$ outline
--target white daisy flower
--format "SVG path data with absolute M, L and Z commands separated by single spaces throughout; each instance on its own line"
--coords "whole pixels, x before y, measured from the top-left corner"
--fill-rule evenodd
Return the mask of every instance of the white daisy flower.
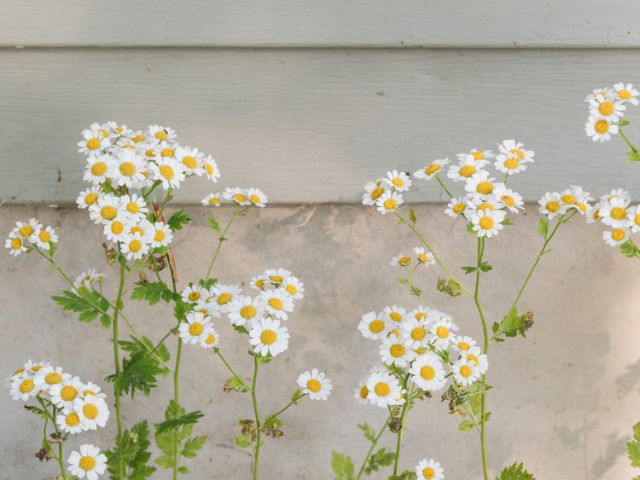
M 598 141 L 602 142 L 610 140 L 612 134 L 618 134 L 619 130 L 618 126 L 605 119 L 590 115 L 585 127 L 585 131 L 587 136 L 591 137 L 593 141 Z
M 629 231 L 626 227 L 624 228 L 618 228 L 611 231 L 607 231 L 603 232 L 603 238 L 608 245 L 613 246 L 618 246 L 624 243 L 628 240 Z
M 144 219 L 149 211 L 146 203 L 144 199 L 140 196 L 136 194 L 130 195 L 125 195 L 121 197 L 121 204 L 123 208 L 125 214 L 133 220 L 138 221 Z
M 68 458 L 68 471 L 79 479 L 83 479 L 86 475 L 87 480 L 97 480 L 99 475 L 104 474 L 107 466 L 107 457 L 101 453 L 99 448 L 91 444 L 85 444 L 80 447 L 79 451 L 73 451 Z
M 413 341 L 402 337 L 398 338 L 392 336 L 382 339 L 379 348 L 379 352 L 382 360 L 385 365 L 394 365 L 400 367 L 405 367 L 414 359 L 416 355 L 412 348 Z
M 141 259 L 145 255 L 149 253 L 150 246 L 147 238 L 142 236 L 138 231 L 136 233 L 128 235 L 121 241 L 120 248 L 121 252 L 128 260 L 135 259 Z
M 431 336 L 430 341 L 433 341 L 434 347 L 439 350 L 446 350 L 454 339 L 455 341 L 455 332 L 459 329 L 447 316 L 442 316 L 432 324 L 430 331 Z
M 282 286 L 290 296 L 294 299 L 301 299 L 305 296 L 303 294 L 305 290 L 304 285 L 300 280 L 292 275 L 283 281 Z
M 429 318 L 430 316 L 431 308 L 426 306 L 421 305 L 407 313 L 407 318 L 411 319 L 415 319 L 419 321 L 427 323 L 431 321 Z
M 600 220 L 606 225 L 616 229 L 624 228 L 628 225 L 628 221 L 627 217 L 628 213 L 627 206 L 628 204 L 624 198 L 620 197 L 614 197 L 603 205 L 599 212 Z
M 527 160 L 521 160 L 516 156 L 508 156 L 503 154 L 499 154 L 496 159 L 494 166 L 497 170 L 510 176 L 524 171 L 527 167 L 526 166 Z
M 451 343 L 452 348 L 459 353 L 467 352 L 478 343 L 472 338 L 468 336 L 455 336 Z
M 580 186 L 573 185 L 560 193 L 560 197 L 562 204 L 561 209 L 562 213 L 565 213 L 571 209 L 575 209 L 582 214 L 586 214 L 588 207 L 588 202 L 593 200 L 589 193 L 583 190 Z
M 626 107 L 622 101 L 613 101 L 609 98 L 598 95 L 590 101 L 590 115 L 602 119 L 608 120 L 611 122 L 617 122 L 623 118 Z
M 59 409 L 72 409 L 75 399 L 81 394 L 84 385 L 78 377 L 65 376 L 62 382 L 51 386 L 49 393 L 51 396 L 51 402 L 55 404 Z
M 254 348 L 254 352 L 264 357 L 270 354 L 274 357 L 288 349 L 289 335 L 288 331 L 286 327 L 282 327 L 279 320 L 264 318 L 251 323 L 252 327 L 249 333 L 250 337 L 250 343 Z
M 425 320 L 419 320 L 414 317 L 412 317 L 402 323 L 401 327 L 404 340 L 408 341 L 410 349 L 415 349 L 413 350 L 427 347 L 429 339 L 427 335 L 428 331 Z
M 248 198 L 246 190 L 239 187 L 234 187 L 232 188 L 226 188 L 223 193 L 223 198 L 232 201 L 237 204 L 241 206 L 246 206 L 251 205 L 251 200 Z
M 130 228 L 129 221 L 123 214 L 119 213 L 112 221 L 104 225 L 103 232 L 106 238 L 110 241 L 115 242 L 119 242 L 124 240 L 128 234 Z
M 403 391 L 397 379 L 388 373 L 383 371 L 378 371 L 370 375 L 366 382 L 366 386 L 368 393 L 367 399 L 371 404 L 386 408 L 391 405 L 400 405 L 404 404 Z
M 365 186 L 365 191 L 362 198 L 363 198 L 362 202 L 364 205 L 371 206 L 376 205 L 377 201 L 385 192 L 389 190 L 387 184 L 380 179 L 368 182 Z
M 276 318 L 284 320 L 288 320 L 288 313 L 293 312 L 294 308 L 294 303 L 292 298 L 286 290 L 282 288 L 278 288 L 276 289 L 262 292 L 260 296 L 265 305 L 267 312 Z
M 417 258 L 419 262 L 427 266 L 434 265 L 436 262 L 434 255 L 430 252 L 427 252 L 424 247 L 415 247 L 413 251 Z
M 120 198 L 111 194 L 105 194 L 98 199 L 97 202 L 89 207 L 90 218 L 97 224 L 101 224 L 105 225 L 116 219 L 116 218 L 120 212 L 121 206 Z
M 465 386 L 473 384 L 480 379 L 481 375 L 478 367 L 474 362 L 463 357 L 454 363 L 452 367 L 452 370 L 455 381 L 459 384 Z
M 628 218 L 628 227 L 630 228 L 631 232 L 636 233 L 640 232 L 640 205 L 637 205 L 628 209 L 627 220 Z
M 255 206 L 260 208 L 264 208 L 268 202 L 267 196 L 260 190 L 256 188 L 249 188 L 247 191 L 247 196 L 251 203 Z
M 163 222 L 156 222 L 152 227 L 152 232 L 153 234 L 151 242 L 151 246 L 154 248 L 158 248 L 162 247 L 167 246 L 172 242 L 173 237 L 173 233 L 169 225 L 168 225 Z
M 465 181 L 479 171 L 489 163 L 485 160 L 476 160 L 471 156 L 463 158 L 458 165 L 453 165 L 448 169 L 447 176 L 449 178 L 456 182 Z
M 389 320 L 391 325 L 395 324 L 399 324 L 405 319 L 406 309 L 395 305 L 391 307 L 386 307 L 383 309 L 383 313 L 388 321 Z
M 85 288 L 91 289 L 92 287 L 91 283 L 95 278 L 95 269 L 90 269 L 86 272 L 83 272 L 77 276 L 73 283 L 75 288 L 78 290 Z
M 176 189 L 180 189 L 180 183 L 184 181 L 185 177 L 183 167 L 177 160 L 168 157 L 164 157 L 151 163 L 150 166 L 154 180 L 158 180 L 162 182 L 163 188 L 167 190 L 171 188 Z
M 376 203 L 377 207 L 377 210 L 383 214 L 395 211 L 400 204 L 404 203 L 402 195 L 396 192 L 388 191 L 379 197 Z
M 10 395 L 13 400 L 26 402 L 31 398 L 36 396 L 40 390 L 37 386 L 34 379 L 30 377 L 24 377 L 16 374 L 10 386 Z
M 609 194 L 606 194 L 601 197 L 601 201 L 605 202 L 609 202 L 614 198 L 622 198 L 625 202 L 625 206 L 628 206 L 631 201 L 631 199 L 627 191 L 621 188 L 612 190 Z
M 389 331 L 389 325 L 385 320 L 382 314 L 377 314 L 373 311 L 361 316 L 361 320 L 358 325 L 358 328 L 364 338 L 379 340 L 385 338 Z
M 587 223 L 594 223 L 600 220 L 600 218 L 599 214 L 600 210 L 605 203 L 606 202 L 600 202 L 592 206 L 590 205 L 586 214 L 586 219 Z
M 83 387 L 82 391 L 82 395 L 85 396 L 92 395 L 104 399 L 106 398 L 106 394 L 102 392 L 101 387 L 91 382 L 87 382 Z
M 203 206 L 212 206 L 219 207 L 221 203 L 221 197 L 219 193 L 211 193 L 202 199 L 201 202 Z
M 452 198 L 448 204 L 445 213 L 452 218 L 456 218 L 464 214 L 467 206 L 468 198 L 469 197 L 464 196 L 456 198 Z
M 73 405 L 73 409 L 79 417 L 84 429 L 91 430 L 97 430 L 98 427 L 104 428 L 105 427 L 109 417 L 109 409 L 105 400 L 95 395 L 88 395 L 76 399 Z
M 123 124 L 121 125 L 114 121 L 109 121 L 103 125 L 103 129 L 108 130 L 112 134 L 116 136 L 125 137 L 129 137 L 133 134 L 132 130 Z
M 415 469 L 417 477 L 417 480 L 442 480 L 445 478 L 443 469 L 440 464 L 436 461 L 432 459 L 423 459 L 416 467 Z
M 36 387 L 38 391 L 43 391 L 48 393 L 53 386 L 61 384 L 68 375 L 64 373 L 61 367 L 47 366 L 40 369 L 33 379 Z
M 477 232 L 478 237 L 483 237 L 490 238 L 498 234 L 498 233 L 503 227 L 501 222 L 505 219 L 506 213 L 501 210 L 492 210 L 487 209 L 483 210 L 479 210 L 475 211 L 471 218 L 472 227 L 475 232 Z
M 425 391 L 433 392 L 442 389 L 446 383 L 446 373 L 442 361 L 434 354 L 427 353 L 418 357 L 413 363 L 409 371 L 413 383 L 421 389 Z
M 93 184 L 98 185 L 105 182 L 113 176 L 116 163 L 114 158 L 110 155 L 106 154 L 107 155 L 90 155 L 87 159 L 87 165 L 83 177 L 84 180 Z
M 447 165 L 450 161 L 448 157 L 444 159 L 437 159 L 432 162 L 427 166 L 422 169 L 418 170 L 414 173 L 414 177 L 419 179 L 423 179 L 426 181 L 430 180 L 440 173 L 443 167 Z
M 518 213 L 518 209 L 524 209 L 524 204 L 522 196 L 516 192 L 502 184 L 497 184 L 494 190 L 493 194 L 497 201 L 513 213 Z
M 12 231 L 19 234 L 23 238 L 27 239 L 33 235 L 37 230 L 37 229 L 42 227 L 36 218 L 30 218 L 28 222 L 24 222 L 20 221 L 16 222 L 16 228 Z
M 242 293 L 242 289 L 240 287 L 233 285 L 221 285 L 215 285 L 211 290 L 213 294 L 215 299 L 215 303 L 218 305 L 220 312 L 225 313 L 228 311 L 229 304 L 237 297 Z
M 11 232 L 5 242 L 5 246 L 9 251 L 10 254 L 16 257 L 23 252 L 27 251 L 24 240 L 17 232 Z
M 640 103 L 637 97 L 640 95 L 640 92 L 634 88 L 632 84 L 616 83 L 613 87 L 618 98 L 624 102 L 628 102 L 635 106 L 636 106 Z
M 113 177 L 116 184 L 120 186 L 125 186 L 129 188 L 134 188 L 145 181 L 145 174 L 147 170 L 147 165 L 143 156 L 138 154 L 134 151 L 129 149 L 122 149 L 117 152 L 116 166 Z
M 310 372 L 308 371 L 301 373 L 297 379 L 297 383 L 304 393 L 308 395 L 311 400 L 321 400 L 326 401 L 330 394 L 333 387 L 330 379 L 326 377 L 324 372 L 320 372 L 315 368 Z
M 127 222 L 125 226 L 126 230 L 124 231 L 129 235 L 139 234 L 145 243 L 149 243 L 153 240 L 155 232 L 153 225 L 145 218 L 144 218 L 136 222 L 137 221 L 133 221 Z
M 151 125 L 148 129 L 149 135 L 157 142 L 171 141 L 175 141 L 177 137 L 176 132 L 172 128 L 156 125 Z
M 408 256 L 402 253 L 398 255 L 393 257 L 390 263 L 391 266 L 395 266 L 406 267 L 410 265 L 411 261 L 411 257 Z
M 196 344 L 205 340 L 213 328 L 210 317 L 200 312 L 192 312 L 187 313 L 186 321 L 181 323 L 179 327 L 179 334 L 184 343 Z
M 411 188 L 412 181 L 408 173 L 395 170 L 387 172 L 387 175 L 384 181 L 390 188 L 394 188 L 396 191 L 401 192 L 407 191 Z
M 55 420 L 57 425 L 60 430 L 66 433 L 73 434 L 79 433 L 87 429 L 82 423 L 78 413 L 72 410 L 64 409 L 61 414 L 57 415 Z
M 250 283 L 251 288 L 258 290 L 263 290 L 265 285 L 268 280 L 268 278 L 266 274 L 261 274 L 253 277 Z
M 526 150 L 523 143 L 517 142 L 514 140 L 505 140 L 498 146 L 501 153 L 509 157 L 513 157 L 517 158 L 520 162 L 526 161 L 533 162 L 535 154 L 533 151 Z
M 82 131 L 83 141 L 78 142 L 79 152 L 89 155 L 90 154 L 96 154 L 108 148 L 111 144 L 110 140 L 108 139 L 97 129 L 86 129 Z
M 539 214 L 547 216 L 548 220 L 553 220 L 557 216 L 561 214 L 560 207 L 561 209 L 561 203 L 560 194 L 556 192 L 547 192 L 538 202 L 539 206 Z
M 42 227 L 41 225 L 32 235 L 29 240 L 33 243 L 44 249 L 49 249 L 52 243 L 58 243 L 58 237 L 54 229 L 50 226 Z
M 80 193 L 76 200 L 78 207 L 82 209 L 86 209 L 97 202 L 101 195 L 102 191 L 100 186 L 93 186 L 81 192 Z
M 204 158 L 203 162 L 206 174 L 208 180 L 215 182 L 221 177 L 221 174 L 215 159 L 209 155 Z
M 207 349 L 216 348 L 219 343 L 219 336 L 217 331 L 212 327 L 206 338 L 200 342 L 200 346 Z
M 368 403 L 368 396 L 369 392 L 366 386 L 366 382 L 364 381 L 360 381 L 357 388 L 356 388 L 354 396 L 358 402 L 359 403 L 363 405 L 369 404 Z
M 181 293 L 181 297 L 184 302 L 189 303 L 196 303 L 198 302 L 207 296 L 209 292 L 203 287 L 199 285 L 195 284 L 189 284 Z
M 607 98 L 614 99 L 615 97 L 614 90 L 610 87 L 606 87 L 602 88 L 597 88 L 593 90 L 592 94 L 587 95 L 584 102 L 588 103 L 592 100 L 598 95 Z
M 476 149 L 472 149 L 469 153 L 461 153 L 457 155 L 458 159 L 463 161 L 469 158 L 474 159 L 472 160 L 479 161 L 486 160 L 496 157 L 492 150 L 488 150 L 480 151 Z
M 479 195 L 485 197 L 490 195 L 494 192 L 495 184 L 493 183 L 495 179 L 490 177 L 489 171 L 480 171 L 466 180 L 465 189 L 470 195 Z
M 461 357 L 466 359 L 468 361 L 474 363 L 480 376 L 483 375 L 488 371 L 488 359 L 487 355 L 483 354 L 482 355 L 479 347 L 472 347 L 468 350 L 463 350 L 461 353 Z
M 279 268 L 277 269 L 270 269 L 265 271 L 264 273 L 268 279 L 271 284 L 278 286 L 281 284 L 291 276 L 291 272 L 283 268 Z
M 186 175 L 196 175 L 201 176 L 205 174 L 204 161 L 204 154 L 196 148 L 186 147 L 178 147 L 175 151 L 175 159 L 182 164 Z
M 237 296 L 228 306 L 228 310 L 227 315 L 232 324 L 240 327 L 250 321 L 257 320 L 263 317 L 265 306 L 264 301 L 259 296 L 253 298 L 249 296 Z
M 490 211 L 502 209 L 504 206 L 500 201 L 499 203 L 497 199 L 493 194 L 486 197 L 476 196 L 472 196 L 468 201 L 467 205 L 468 209 L 473 212 L 478 210 L 485 211 L 485 210 Z M 496 188 L 499 185 L 504 185 L 502 184 L 496 184 Z

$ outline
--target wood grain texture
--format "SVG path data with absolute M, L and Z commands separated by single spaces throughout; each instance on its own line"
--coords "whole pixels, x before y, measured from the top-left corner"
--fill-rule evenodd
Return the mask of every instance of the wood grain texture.
M 634 47 L 640 45 L 640 2 L 633 0 L 612 0 L 605 2 L 597 0 L 495 0 L 480 2 L 476 0 L 333 0 L 322 2 L 310 0 L 141 0 L 134 2 L 123 0 L 102 1 L 72 0 L 0 0 L 0 46 L 48 46 L 52 45 L 91 46 L 277 46 L 488 47 L 607 47 Z
M 183 144 L 200 147 L 217 158 L 224 175 L 218 186 L 197 180 L 187 183 L 177 197 L 182 202 L 195 202 L 214 189 L 238 184 L 263 188 L 273 203 L 359 202 L 363 183 L 395 167 L 413 172 L 431 159 L 445 157 L 475 147 L 488 148 L 505 138 L 516 138 L 537 152 L 537 162 L 512 185 L 529 200 L 535 200 L 545 191 L 577 182 L 599 196 L 602 189 L 623 186 L 640 198 L 640 173 L 625 161 L 622 140 L 596 145 L 582 131 L 588 112 L 582 98 L 595 87 L 640 78 L 640 66 L 634 51 L 572 50 L 551 51 L 477 50 L 415 50 L 177 49 L 64 49 L 58 50 L 4 50 L 0 54 L 0 196 L 10 202 L 72 203 L 85 184 L 82 180 L 84 158 L 75 149 L 81 129 L 95 121 L 116 120 L 138 128 L 157 123 L 175 127 Z M 443 199 L 435 183 L 420 185 L 412 200 L 438 201 Z M 640 109 L 631 109 L 629 119 L 640 117 Z

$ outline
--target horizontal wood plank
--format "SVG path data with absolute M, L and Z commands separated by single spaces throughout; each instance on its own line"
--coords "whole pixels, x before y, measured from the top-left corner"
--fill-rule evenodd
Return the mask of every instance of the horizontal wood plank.
M 395 167 L 412 172 L 431 159 L 445 157 L 475 147 L 488 148 L 505 138 L 516 138 L 537 152 L 537 162 L 512 184 L 529 200 L 536 200 L 544 191 L 577 183 L 600 195 L 602 189 L 623 186 L 640 198 L 640 173 L 625 161 L 622 140 L 595 145 L 583 132 L 588 110 L 582 98 L 595 87 L 640 79 L 640 66 L 633 51 L 418 50 L 164 49 L 66 49 L 58 50 L 0 50 L 0 197 L 11 203 L 42 202 L 60 204 L 72 203 L 81 189 L 84 158 L 75 150 L 80 131 L 94 121 L 116 120 L 137 128 L 160 123 L 177 129 L 181 143 L 200 147 L 217 158 L 223 173 L 222 182 L 216 186 L 198 179 L 184 185 L 177 200 L 194 203 L 216 188 L 234 185 L 261 187 L 275 203 L 359 201 L 363 183 Z M 444 200 L 435 184 L 421 185 L 411 199 L 427 201 Z M 629 119 L 640 117 L 640 109 L 629 110 Z
M 471 47 L 636 47 L 640 45 L 640 2 L 633 0 L 529 0 L 525 1 L 499 0 L 484 1 L 462 0 L 452 2 L 436 0 L 334 0 L 319 2 L 312 0 L 182 0 L 175 2 L 166 0 L 106 1 L 67 0 L 63 1 L 39 0 L 24 1 L 0 0 L 0 46 L 15 46 L 248 46 L 253 47 L 276 46 Z

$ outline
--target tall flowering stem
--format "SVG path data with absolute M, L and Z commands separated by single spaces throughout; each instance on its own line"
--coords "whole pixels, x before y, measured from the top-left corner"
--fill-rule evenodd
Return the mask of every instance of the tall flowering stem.
M 256 439 L 254 451 L 253 479 L 258 480 L 258 473 L 260 453 L 261 445 L 262 447 L 261 436 L 262 432 L 260 418 L 258 409 L 257 390 L 257 381 L 260 361 L 257 355 L 254 355 L 254 370 L 252 380 L 251 393 L 256 429 Z

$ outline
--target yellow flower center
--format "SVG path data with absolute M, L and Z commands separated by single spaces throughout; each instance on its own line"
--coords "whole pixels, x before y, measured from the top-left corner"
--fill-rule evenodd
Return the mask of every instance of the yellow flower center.
M 24 238 L 28 237 L 32 235 L 34 231 L 34 228 L 30 225 L 26 225 L 22 227 L 21 227 L 18 232 L 20 236 L 24 237 Z
M 384 208 L 387 210 L 392 210 L 396 208 L 397 202 L 395 199 L 389 198 L 391 199 L 387 199 L 384 203 Z
M 611 209 L 610 215 L 612 219 L 617 220 L 622 220 L 626 215 L 626 211 L 624 208 L 620 207 L 615 207 Z
M 87 205 L 91 205 L 95 203 L 98 199 L 98 194 L 92 192 L 86 195 L 84 200 Z
M 417 312 L 414 317 L 418 320 L 421 320 L 427 317 L 426 313 L 422 312 Z
M 385 397 L 389 395 L 391 390 L 389 385 L 388 384 L 383 382 L 378 382 L 374 387 L 374 392 L 380 397 Z
M 136 240 L 132 240 L 129 244 L 129 250 L 134 253 L 136 253 L 141 250 L 142 246 L 142 242 L 140 240 L 134 239 Z
M 471 376 L 472 375 L 472 371 L 470 367 L 466 365 L 463 365 L 460 369 L 460 374 L 462 377 L 467 378 Z
M 106 220 L 113 220 L 117 215 L 117 209 L 112 206 L 108 205 L 103 207 L 102 208 L 100 212 L 102 218 Z
M 465 209 L 466 207 L 464 203 L 458 203 L 453 206 L 453 211 L 455 214 L 459 214 L 462 213 Z
M 135 143 L 139 143 L 144 141 L 145 140 L 145 136 L 141 134 L 138 134 L 132 138 L 132 141 Z
M 475 151 L 477 152 L 472 152 L 472 157 L 473 155 L 474 160 L 481 160 L 485 158 L 485 156 L 483 152 Z
M 231 301 L 233 297 L 231 293 L 225 292 L 220 295 L 217 299 L 217 304 L 222 305 L 226 304 Z
M 372 190 L 370 196 L 373 201 L 377 200 L 385 191 L 383 187 L 378 187 Z
M 204 330 L 204 325 L 200 322 L 194 322 L 189 326 L 189 331 L 190 335 L 195 336 L 199 336 Z
M 21 247 L 22 249 L 23 241 L 19 238 L 13 238 L 11 244 L 11 248 L 15 250 L 19 250 Z
M 268 301 L 269 306 L 274 309 L 277 310 L 281 310 L 283 307 L 283 303 L 280 299 L 276 298 L 270 298 Z
M 441 167 L 439 164 L 432 164 L 425 168 L 425 174 L 428 175 L 432 175 L 439 171 Z
M 479 210 L 485 211 L 487 210 L 491 211 L 494 210 L 494 206 L 492 204 L 488 203 L 482 203 L 476 208 Z
M 287 285 L 286 284 L 285 290 L 292 296 L 297 294 L 298 292 L 298 291 L 295 285 L 291 284 Z
M 519 165 L 519 163 L 518 159 L 514 158 L 507 158 L 509 159 L 505 160 L 504 165 L 507 169 L 516 169 Z
M 83 407 L 83 413 L 85 417 L 91 420 L 95 419 L 98 415 L 98 409 L 94 404 L 90 403 L 86 403 Z
M 206 171 L 209 175 L 213 175 L 215 171 L 213 164 L 209 163 L 206 163 L 205 167 L 206 169 Z
M 219 198 L 217 197 L 211 197 L 209 200 L 209 204 L 210 204 L 214 205 L 219 203 Z
M 405 353 L 405 348 L 403 345 L 399 344 L 395 344 L 390 347 L 390 355 L 395 358 L 399 358 L 403 356 Z
M 422 471 L 422 473 L 425 479 L 430 480 L 434 478 L 435 478 L 435 470 L 429 466 Z
M 235 201 L 239 203 L 243 203 L 247 201 L 247 197 L 243 194 L 242 193 L 238 193 L 233 196 L 233 197 Z
M 277 275 L 273 275 L 269 277 L 270 281 L 274 283 L 282 283 L 284 280 L 283 276 Z
M 103 162 L 95 162 L 91 168 L 91 171 L 94 176 L 101 176 L 105 174 L 107 170 L 107 165 Z
M 458 343 L 458 348 L 461 350 L 466 351 L 470 349 L 470 347 L 469 343 L 463 341 Z
M 621 241 L 625 238 L 625 234 L 624 230 L 620 229 L 616 229 L 612 231 L 612 238 L 616 241 Z
M 125 176 L 129 177 L 135 175 L 135 174 L 137 170 L 135 165 L 131 162 L 124 162 L 119 166 L 119 170 L 122 175 Z
M 472 361 L 477 365 L 479 365 L 479 360 L 477 356 L 473 354 L 468 354 L 467 357 L 467 359 Z
M 216 339 L 215 335 L 211 334 L 209 334 L 205 340 L 205 344 L 210 345 L 214 344 Z
M 265 345 L 271 345 L 275 343 L 277 339 L 277 333 L 273 330 L 269 329 L 266 329 L 261 333 L 260 338 L 261 342 Z
M 156 232 L 155 230 L 154 241 L 156 242 L 160 242 L 164 240 L 166 235 L 165 236 L 165 232 L 161 230 L 157 230 Z
M 93 390 L 87 389 L 83 391 L 83 395 L 86 396 L 90 395 L 97 396 L 95 392 Z
M 483 181 L 478 184 L 476 189 L 478 193 L 482 194 L 483 195 L 489 195 L 493 192 L 494 186 L 490 182 L 486 181 Z
M 594 127 L 595 131 L 600 134 L 603 134 L 609 131 L 609 124 L 604 120 L 599 120 L 595 123 Z
M 170 148 L 166 148 L 162 150 L 161 155 L 165 157 L 168 157 L 173 158 L 175 154 L 174 150 Z
M 92 150 L 96 150 L 100 147 L 101 143 L 100 139 L 94 138 L 90 138 L 86 143 L 87 149 Z
M 80 423 L 80 419 L 78 415 L 74 412 L 68 414 L 65 418 L 65 422 L 67 426 L 71 427 L 75 427 L 76 426 Z
M 479 219 L 479 226 L 484 230 L 490 230 L 494 225 L 494 220 L 490 217 L 486 216 Z
M 546 205 L 546 210 L 549 212 L 554 213 L 558 211 L 559 209 L 559 203 L 555 201 L 549 201 Z
M 399 259 L 398 262 L 401 265 L 407 265 L 410 263 L 411 259 L 410 257 L 403 257 Z
M 174 178 L 175 174 L 174 170 L 171 166 L 167 165 L 162 165 L 159 167 L 159 171 L 162 177 L 163 176 L 166 180 L 171 180 Z
M 403 187 L 405 183 L 401 178 L 397 177 L 392 179 L 392 184 L 396 187 L 400 188 Z
M 49 232 L 45 230 L 43 230 L 39 232 L 38 236 L 41 242 L 45 243 L 50 241 L 51 240 L 51 236 Z
M 512 149 L 511 148 L 510 153 L 516 156 L 520 159 L 523 159 L 525 156 L 525 154 L 523 150 L 519 149 Z
M 391 312 L 389 316 L 392 320 L 396 322 L 400 322 L 402 320 L 402 316 L 400 313 L 396 312 Z
M 420 375 L 423 379 L 428 381 L 433 379 L 434 378 L 436 373 L 434 368 L 431 366 L 427 365 L 422 367 L 420 371 Z
M 250 305 L 246 305 L 240 310 L 240 314 L 242 318 L 248 320 L 252 318 L 256 315 L 257 311 L 257 310 L 254 306 Z
M 411 338 L 415 341 L 420 341 L 424 339 L 427 333 L 425 328 L 423 327 L 415 327 L 411 332 Z
M 159 131 L 158 131 L 154 134 L 155 138 L 161 141 L 164 141 L 168 139 L 168 135 L 166 131 L 161 130 Z
M 24 372 L 25 370 L 25 368 L 19 368 L 11 375 L 14 376 L 15 376 L 19 374 Z M 36 372 L 35 367 L 34 367 L 31 369 L 35 372 Z
M 318 380 L 314 379 L 310 379 L 307 383 L 307 389 L 314 393 L 320 392 L 321 388 L 321 384 Z
M 377 319 L 372 321 L 369 325 L 369 329 L 372 333 L 376 334 L 380 333 L 384 330 L 385 326 L 384 322 L 381 320 Z
M 118 221 L 113 221 L 110 227 L 112 233 L 116 235 L 117 235 L 121 234 L 124 230 L 124 224 Z
M 128 202 L 126 206 L 126 209 L 129 213 L 136 214 L 138 213 L 140 209 L 139 205 L 135 202 Z
M 599 113 L 605 116 L 609 116 L 613 114 L 614 112 L 614 104 L 611 102 L 604 102 L 599 105 L 598 109 Z
M 153 149 L 149 149 L 145 151 L 145 155 L 148 157 L 155 157 L 155 151 Z
M 576 197 L 570 194 L 566 194 L 561 196 L 561 200 L 566 204 L 570 204 L 571 205 L 576 203 Z
M 249 197 L 250 200 L 255 204 L 261 203 L 261 200 L 259 196 L 255 194 L 251 194 Z
M 58 384 L 62 382 L 62 377 L 59 373 L 55 372 L 50 372 L 52 373 L 47 374 L 45 378 L 45 382 L 49 385 L 51 385 Z
M 627 90 L 620 90 L 617 92 L 619 97 L 622 99 L 627 100 L 631 98 L 632 98 L 632 93 Z
M 444 339 L 448 337 L 449 335 L 449 331 L 447 327 L 443 326 L 439 326 L 436 330 L 436 333 L 439 338 Z
M 640 226 L 640 214 L 636 214 L 634 218 L 634 221 L 635 225 Z
M 471 177 L 475 172 L 476 174 L 476 168 L 470 165 L 463 165 L 459 170 L 459 175 L 463 177 L 467 178 Z
M 83 456 L 79 461 L 79 466 L 82 470 L 86 471 L 90 471 L 94 469 L 96 465 L 96 461 L 93 457 L 89 456 Z
M 74 400 L 77 397 L 78 393 L 77 389 L 72 386 L 68 385 L 66 386 L 65 386 L 61 389 L 60 394 L 61 399 L 67 402 Z
M 501 197 L 501 201 L 510 207 L 514 207 L 516 202 L 514 198 L 508 195 L 504 195 Z
M 201 296 L 199 292 L 195 291 L 193 291 L 189 293 L 187 299 L 188 297 L 189 301 L 193 302 L 197 301 L 200 297 Z
M 363 386 L 360 390 L 360 396 L 362 399 L 366 399 L 368 396 L 369 391 L 368 390 L 366 386 Z
M 194 169 L 196 168 L 198 163 L 196 158 L 192 156 L 184 156 L 182 160 L 182 162 L 186 167 L 190 169 Z
M 19 388 L 20 393 L 28 393 L 32 391 L 34 389 L 35 385 L 32 379 L 25 379 L 20 383 Z

